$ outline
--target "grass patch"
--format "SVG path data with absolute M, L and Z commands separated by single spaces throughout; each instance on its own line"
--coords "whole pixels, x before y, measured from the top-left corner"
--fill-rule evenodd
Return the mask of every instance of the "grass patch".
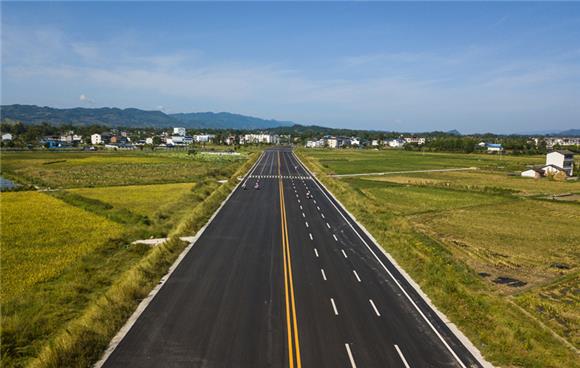
M 188 155 L 182 152 L 166 153 L 132 151 L 130 152 L 112 152 L 94 153 L 72 152 L 16 152 L 4 153 L 2 159 L 2 173 L 6 172 L 9 177 L 18 177 L 23 182 L 43 187 L 64 188 L 98 187 L 149 184 L 159 184 L 192 182 L 201 177 L 220 179 L 224 179 L 246 159 L 246 155 L 234 156 L 219 156 L 213 157 L 209 160 L 197 155 Z
M 119 237 L 122 232 L 122 227 L 106 219 L 76 208 L 45 194 L 36 192 L 0 193 L 1 206 L 2 230 L 0 234 L 2 258 L 1 291 L 2 302 L 5 302 L 17 296 L 35 284 L 52 278 L 58 275 L 69 265 L 102 245 L 110 238 Z
M 549 195 L 576 192 L 580 192 L 580 182 L 576 181 L 556 181 L 545 178 L 538 180 L 516 176 L 509 176 L 502 172 L 493 172 L 471 171 L 469 172 L 444 172 L 422 173 L 402 175 L 392 175 L 369 177 L 364 178 L 369 180 L 402 184 L 418 185 L 483 192 L 497 192 L 516 193 L 523 196 L 542 195 Z
M 471 167 L 476 167 L 487 170 L 507 171 L 522 170 L 527 166 L 545 163 L 545 156 L 503 156 L 484 154 L 473 154 L 418 152 L 413 152 L 398 150 L 332 150 L 302 150 L 305 154 L 317 160 L 327 174 L 344 174 L 401 171 L 438 169 Z
M 504 227 L 511 227 L 511 238 L 499 245 L 509 247 L 510 241 L 524 233 L 536 234 L 533 227 L 540 219 L 530 225 L 515 218 L 521 214 L 532 220 L 540 211 L 534 206 L 541 202 L 520 199 L 507 193 L 491 193 L 471 192 L 465 188 L 438 188 L 396 184 L 360 179 L 338 179 L 327 176 L 330 172 L 345 171 L 362 172 L 367 171 L 390 171 L 400 164 L 373 162 L 370 167 L 345 166 L 344 161 L 329 162 L 324 160 L 342 158 L 353 164 L 348 157 L 351 152 L 326 151 L 300 151 L 299 155 L 324 183 L 372 234 L 377 240 L 417 282 L 437 307 L 451 319 L 482 352 L 487 359 L 496 365 L 526 367 L 579 367 L 577 354 L 548 331 L 542 327 L 536 314 L 531 316 L 514 306 L 509 298 L 497 292 L 497 288 L 484 279 L 445 242 L 436 234 L 418 231 L 417 226 L 424 216 L 444 223 L 451 216 L 454 223 L 463 222 L 462 228 L 468 229 L 473 222 L 497 214 L 497 206 L 515 206 L 511 215 L 502 219 Z M 419 160 L 407 166 L 417 168 L 438 168 L 424 166 L 428 164 L 420 156 L 406 152 L 388 153 L 383 155 L 397 155 L 401 161 Z M 541 253 L 554 244 L 545 245 L 540 241 L 531 241 L 527 245 L 537 260 Z M 573 254 L 578 238 L 559 238 L 568 244 L 557 246 L 566 250 L 576 261 L 578 256 Z M 571 221 L 575 221 L 578 207 L 574 205 L 561 205 L 573 212 L 564 216 Z M 526 258 L 525 240 L 518 245 L 522 257 Z M 464 163 L 465 156 L 479 157 L 484 155 L 458 155 L 456 162 Z M 443 154 L 439 167 L 451 163 Z M 478 234 L 471 234 L 481 239 L 481 246 L 485 246 L 485 237 Z M 570 228 L 570 224 L 564 220 L 568 232 L 579 231 Z M 523 214 L 519 212 L 535 209 L 534 214 Z M 358 158 L 364 160 L 369 154 L 362 152 Z M 514 165 L 517 160 L 535 160 L 519 157 L 510 163 Z M 577 309 L 570 309 L 572 314 L 578 315 Z M 559 210 L 554 222 L 561 216 Z M 462 199 L 455 201 L 455 195 Z M 355 158 L 360 153 L 354 152 Z M 416 203 L 420 200 L 427 203 Z
M 115 207 L 125 208 L 134 213 L 150 217 L 154 216 L 160 208 L 178 201 L 185 195 L 191 193 L 196 183 L 179 183 L 175 184 L 145 185 L 135 185 L 119 187 L 85 188 L 72 189 L 68 191 L 84 197 L 93 199 L 113 205 Z
M 498 195 L 489 195 L 460 190 L 450 190 L 434 187 L 388 184 L 361 179 L 348 178 L 343 180 L 351 187 L 366 197 L 366 201 L 372 201 L 380 204 L 384 211 L 390 211 L 395 214 L 404 215 L 409 215 L 430 212 L 435 212 L 452 209 L 495 204 L 511 200 L 510 198 Z

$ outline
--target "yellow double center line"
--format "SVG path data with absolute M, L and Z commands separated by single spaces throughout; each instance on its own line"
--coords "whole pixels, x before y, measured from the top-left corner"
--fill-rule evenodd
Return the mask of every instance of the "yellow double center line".
M 292 268 L 290 246 L 288 238 L 288 230 L 286 218 L 286 210 L 285 206 L 283 181 L 281 175 L 281 171 L 280 152 L 277 152 L 280 202 L 281 224 L 283 256 L 284 283 L 286 310 L 287 330 L 288 346 L 289 368 L 302 368 L 301 360 L 299 338 L 294 292 Z

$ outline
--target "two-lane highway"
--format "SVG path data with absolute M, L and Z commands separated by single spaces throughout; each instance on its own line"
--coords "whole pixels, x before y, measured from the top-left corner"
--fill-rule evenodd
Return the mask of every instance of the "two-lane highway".
M 480 367 L 479 363 L 400 274 L 387 258 L 300 162 L 290 149 L 266 150 L 244 179 L 245 189 L 238 187 L 105 362 L 106 367 L 461 367 Z M 253 189 L 257 181 L 260 189 Z

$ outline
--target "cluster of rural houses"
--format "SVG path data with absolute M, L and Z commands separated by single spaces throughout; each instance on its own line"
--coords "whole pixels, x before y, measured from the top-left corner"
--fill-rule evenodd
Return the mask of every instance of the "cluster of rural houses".
M 540 178 L 546 176 L 551 176 L 560 175 L 563 177 L 567 176 L 568 177 L 573 176 L 574 172 L 574 153 L 567 150 L 558 150 L 550 152 L 546 156 L 546 163 L 543 165 L 531 167 L 521 173 L 521 177 Z
M 222 138 L 220 142 L 215 142 L 217 135 L 202 133 L 200 134 L 188 135 L 186 129 L 182 127 L 174 127 L 172 132 L 164 132 L 160 134 L 133 142 L 124 131 L 119 134 L 115 134 L 107 132 L 98 134 L 98 133 L 91 135 L 91 144 L 96 145 L 104 145 L 108 148 L 121 148 L 130 149 L 136 146 L 151 145 L 162 147 L 172 147 L 187 146 L 194 143 L 222 143 L 228 145 L 243 144 L 278 144 L 280 140 L 279 136 L 265 133 L 237 135 L 230 135 Z
M 405 144 L 412 143 L 419 145 L 425 144 L 427 138 L 421 137 L 402 137 L 393 139 L 383 140 L 374 139 L 369 141 L 354 137 L 330 136 L 325 136 L 317 140 L 308 140 L 305 145 L 306 147 L 313 148 L 318 148 L 325 147 L 332 148 L 355 147 L 364 147 L 369 146 L 373 147 L 386 146 L 394 148 L 402 148 Z

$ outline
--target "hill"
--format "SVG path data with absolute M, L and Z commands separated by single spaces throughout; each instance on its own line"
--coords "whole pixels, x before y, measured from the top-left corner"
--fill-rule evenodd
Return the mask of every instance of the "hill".
M 169 114 L 183 125 L 187 127 L 221 129 L 263 129 L 275 127 L 290 126 L 295 123 L 288 121 L 267 120 L 259 118 L 225 112 L 216 113 L 210 112 L 201 112 L 197 113 L 185 113 Z
M 38 124 L 47 123 L 54 125 L 70 124 L 77 125 L 101 125 L 113 127 L 125 127 L 130 128 L 149 127 L 162 128 L 180 126 L 194 129 L 198 128 L 209 129 L 263 129 L 267 128 L 293 125 L 292 122 L 269 120 L 225 112 L 215 113 L 210 112 L 192 113 L 166 114 L 160 111 L 149 111 L 132 108 L 121 109 L 117 108 L 78 108 L 62 109 L 32 105 L 2 105 L 0 112 L 1 120 L 21 121 L 25 124 Z

